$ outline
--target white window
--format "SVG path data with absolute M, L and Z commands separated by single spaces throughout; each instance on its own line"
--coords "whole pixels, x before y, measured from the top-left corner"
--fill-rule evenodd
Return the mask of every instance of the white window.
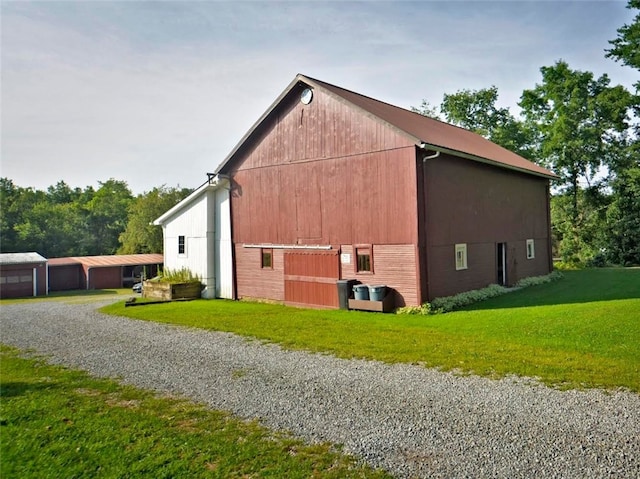
M 178 237 L 178 253 L 179 255 L 183 255 L 186 254 L 185 236 L 181 235 L 179 236 Z
M 535 257 L 535 252 L 534 239 L 527 239 L 526 241 L 526 245 L 527 259 L 534 259 Z
M 462 270 L 467 269 L 467 244 L 455 244 L 455 260 L 456 270 Z

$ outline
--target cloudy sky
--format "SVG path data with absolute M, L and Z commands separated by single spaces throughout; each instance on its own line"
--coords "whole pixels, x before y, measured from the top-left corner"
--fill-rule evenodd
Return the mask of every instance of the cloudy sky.
M 0 175 L 11 179 L 18 185 L 43 189 L 61 180 L 79 188 L 112 178 L 126 181 L 135 194 L 161 185 L 195 187 L 201 184 L 298 72 L 403 107 L 418 106 L 423 98 L 437 106 L 445 93 L 497 85 L 501 103 L 516 112 L 520 93 L 540 81 L 539 68 L 564 58 L 573 69 L 609 74 L 613 82 L 631 87 L 638 73 L 603 57 L 619 26 L 631 22 L 635 12 L 626 9 L 626 1 L 430 1 L 408 2 L 241 1 L 229 2 L 207 1 L 96 1 L 34 2 L 1 0 L 1 142 Z

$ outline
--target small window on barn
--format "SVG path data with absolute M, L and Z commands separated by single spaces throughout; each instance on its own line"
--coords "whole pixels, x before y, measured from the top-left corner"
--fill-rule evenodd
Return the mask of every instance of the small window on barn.
M 185 236 L 181 235 L 179 236 L 178 237 L 178 254 L 182 254 L 182 255 L 186 254 L 185 241 Z
M 535 252 L 534 239 L 527 239 L 526 242 L 527 259 L 534 259 L 535 257 Z
M 356 246 L 355 250 L 356 260 L 355 264 L 356 268 L 356 272 L 373 272 L 373 265 L 372 248 L 371 244 L 366 246 Z
M 273 269 L 273 249 L 267 249 L 263 248 L 262 250 L 261 248 L 261 267 L 264 269 Z
M 468 268 L 467 263 L 467 244 L 455 244 L 455 260 L 456 270 L 463 270 Z

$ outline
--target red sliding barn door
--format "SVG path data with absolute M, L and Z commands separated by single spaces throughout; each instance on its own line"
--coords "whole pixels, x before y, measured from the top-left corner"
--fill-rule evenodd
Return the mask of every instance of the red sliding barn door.
M 323 250 L 284 251 L 284 280 L 285 302 L 292 305 L 339 308 L 336 282 L 339 278 L 340 267 L 339 262 L 339 255 L 337 250 Z

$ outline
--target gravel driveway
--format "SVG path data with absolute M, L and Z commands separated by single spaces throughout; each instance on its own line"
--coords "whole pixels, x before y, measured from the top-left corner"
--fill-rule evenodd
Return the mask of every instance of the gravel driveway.
M 127 383 L 164 392 L 179 393 L 245 418 L 259 418 L 269 427 L 288 430 L 303 438 L 344 444 L 345 450 L 360 457 L 373 466 L 386 468 L 397 477 L 465 477 L 544 478 L 640 477 L 640 395 L 626 392 L 557 391 L 526 380 L 511 378 L 497 381 L 476 377 L 462 377 L 410 365 L 388 365 L 370 361 L 337 359 L 327 355 L 285 351 L 274 345 L 266 345 L 230 334 L 203 331 L 103 315 L 95 311 L 96 304 L 72 305 L 55 302 L 35 302 L 2 306 L 1 313 L 1 342 L 50 355 L 52 362 L 80 368 L 98 376 L 117 376 Z

